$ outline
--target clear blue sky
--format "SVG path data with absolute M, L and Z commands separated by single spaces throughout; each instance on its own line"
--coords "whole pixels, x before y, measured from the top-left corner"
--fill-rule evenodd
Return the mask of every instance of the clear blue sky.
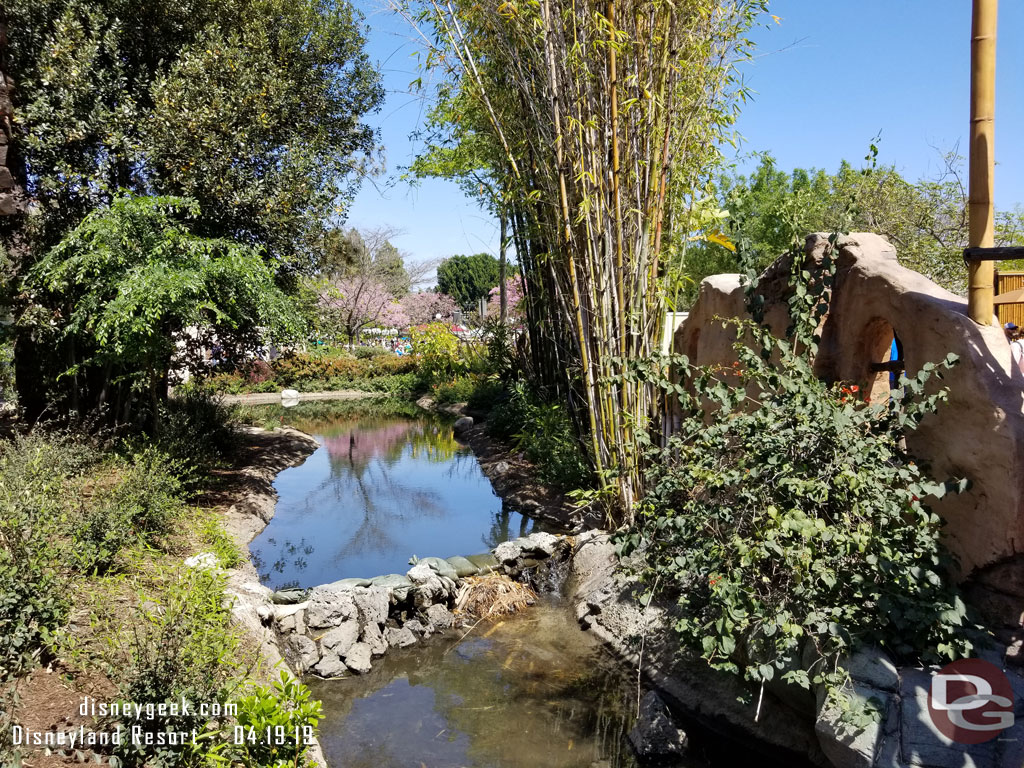
M 969 102 L 970 0 L 774 0 L 770 12 L 782 18 L 752 31 L 758 46 L 756 59 L 743 66 L 744 77 L 755 93 L 742 112 L 737 127 L 746 140 L 740 153 L 768 150 L 776 156 L 780 168 L 821 167 L 833 172 L 844 158 L 859 165 L 873 136 L 881 134 L 879 162 L 893 165 L 913 180 L 938 171 L 941 151 L 967 148 Z M 451 183 L 427 180 L 415 189 L 400 181 L 388 186 L 388 178 L 410 162 L 417 149 L 408 138 L 421 122 L 426 106 L 408 91 L 409 83 L 421 75 L 416 69 L 414 32 L 376 0 L 355 0 L 370 26 L 368 43 L 369 57 L 381 66 L 388 100 L 371 122 L 380 129 L 388 173 L 374 184 L 364 183 L 349 213 L 346 226 L 367 227 L 390 225 L 405 231 L 393 241 L 416 260 L 497 249 L 497 224 Z M 1004 0 L 1000 3 L 996 107 L 996 204 L 1004 209 L 1024 201 L 1024 86 L 1024 1 Z

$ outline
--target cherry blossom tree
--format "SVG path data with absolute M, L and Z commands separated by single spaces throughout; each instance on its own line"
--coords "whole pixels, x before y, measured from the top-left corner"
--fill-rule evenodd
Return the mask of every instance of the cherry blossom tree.
M 449 321 L 457 309 L 456 301 L 446 294 L 433 292 L 422 292 L 418 293 L 410 293 L 402 299 L 401 305 L 407 317 L 407 325 L 412 326 L 424 325 L 439 319 Z
M 522 305 L 523 293 L 522 283 L 519 276 L 515 275 L 506 278 L 507 312 L 509 318 L 519 322 L 523 320 L 525 309 Z M 496 317 L 500 315 L 500 287 L 495 287 L 489 292 L 487 310 L 489 316 Z
M 388 327 L 403 327 L 409 323 L 400 304 L 396 302 L 393 295 L 381 281 L 365 276 L 355 276 L 346 278 L 324 281 L 319 287 L 319 302 L 321 310 L 349 339 L 350 344 L 354 344 L 364 328 L 376 325 Z

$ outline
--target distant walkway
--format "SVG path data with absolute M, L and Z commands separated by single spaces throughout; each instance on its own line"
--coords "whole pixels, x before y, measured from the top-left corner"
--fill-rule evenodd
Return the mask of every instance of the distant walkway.
M 299 392 L 299 402 L 326 400 L 347 400 L 373 398 L 382 396 L 387 393 L 353 390 L 339 390 L 335 391 L 313 392 L 309 393 Z M 281 400 L 281 392 L 255 393 L 235 395 L 226 395 L 222 396 L 224 402 L 228 404 L 239 404 L 256 405 L 279 404 Z

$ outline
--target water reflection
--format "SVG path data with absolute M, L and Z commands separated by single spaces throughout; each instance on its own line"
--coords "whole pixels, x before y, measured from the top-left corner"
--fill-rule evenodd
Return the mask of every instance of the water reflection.
M 624 738 L 631 723 L 636 694 L 632 677 L 616 668 L 590 638 L 578 630 L 562 606 L 545 602 L 524 614 L 495 625 L 483 625 L 467 640 L 432 641 L 423 647 L 388 653 L 367 676 L 336 681 L 310 681 L 314 696 L 323 700 L 325 717 L 321 727 L 321 739 L 329 765 L 341 768 L 473 766 L 500 768 L 564 768 L 596 765 L 605 768 L 629 768 L 635 764 Z
M 348 577 L 366 577 L 407 570 L 409 557 L 464 555 L 484 551 L 505 540 L 532 532 L 537 523 L 502 505 L 470 450 L 455 441 L 449 423 L 439 419 L 378 416 L 329 420 L 302 420 L 293 423 L 316 437 L 321 447 L 301 465 L 279 473 L 275 486 L 280 496 L 273 520 L 249 547 L 263 582 L 274 588 L 314 585 Z

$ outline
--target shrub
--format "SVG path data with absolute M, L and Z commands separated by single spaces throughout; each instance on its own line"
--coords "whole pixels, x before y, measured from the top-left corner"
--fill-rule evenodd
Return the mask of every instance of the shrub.
M 243 743 L 237 747 L 237 759 L 248 768 L 299 768 L 306 763 L 307 745 L 315 733 L 321 717 L 321 703 L 311 699 L 309 689 L 303 684 L 282 671 L 279 679 L 270 686 L 255 686 L 251 694 L 238 701 L 238 725 L 243 728 Z M 278 744 L 274 734 L 283 735 L 283 744 Z M 296 733 L 300 735 L 298 740 L 293 740 Z M 267 734 L 273 737 L 268 741 Z
M 238 438 L 235 428 L 234 408 L 223 403 L 221 399 L 202 390 L 190 388 L 170 398 L 163 407 L 160 432 L 154 439 L 154 443 L 173 463 L 175 471 L 189 490 L 202 480 L 207 469 L 217 466 L 227 458 L 237 446 Z
M 674 386 L 684 411 L 680 428 L 664 449 L 655 450 L 647 480 L 649 489 L 635 526 L 620 537 L 623 554 L 639 553 L 639 569 L 649 582 L 668 587 L 680 609 L 674 623 L 682 644 L 716 666 L 764 683 L 777 675 L 802 686 L 821 685 L 837 697 L 846 677 L 834 660 L 863 644 L 879 644 L 900 658 L 953 659 L 971 650 L 963 602 L 950 585 L 951 558 L 941 544 L 941 521 L 924 499 L 967 487 L 965 482 L 936 484 L 903 448 L 904 430 L 913 428 L 945 398 L 945 391 L 926 393 L 926 381 L 942 369 L 929 363 L 913 378 L 903 377 L 887 402 L 874 405 L 860 400 L 857 386 L 819 382 L 813 371 L 816 322 L 827 299 L 828 257 L 819 272 L 803 274 L 792 303 L 795 341 L 781 340 L 754 323 L 739 324 L 739 337 L 753 342 L 734 346 L 739 360 L 731 367 L 694 368 L 678 359 L 686 386 Z M 815 661 L 809 668 L 801 663 L 809 651 Z
M 461 359 L 458 338 L 443 323 L 431 323 L 411 330 L 413 352 L 418 357 L 421 374 L 426 381 L 433 382 L 449 378 L 463 372 L 465 368 Z
M 375 346 L 359 346 L 354 349 L 352 354 L 359 359 L 372 359 L 384 355 L 393 355 L 392 351 L 387 348 Z

